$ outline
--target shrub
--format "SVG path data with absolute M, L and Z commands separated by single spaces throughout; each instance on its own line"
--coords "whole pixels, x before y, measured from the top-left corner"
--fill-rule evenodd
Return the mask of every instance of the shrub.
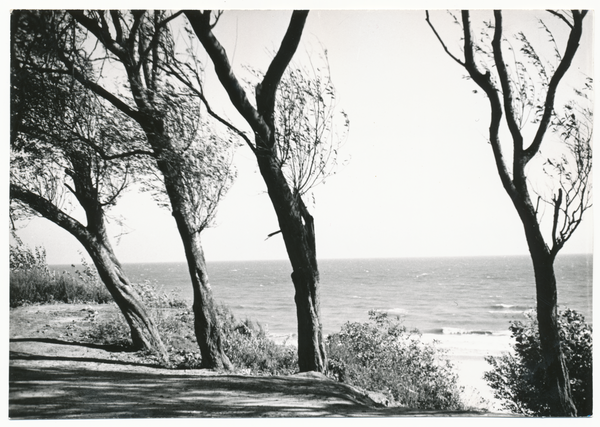
M 492 366 L 492 370 L 485 373 L 484 378 L 493 390 L 495 397 L 501 400 L 504 408 L 516 413 L 538 416 L 550 416 L 550 408 L 544 397 L 549 388 L 547 376 L 543 368 L 539 334 L 534 311 L 527 313 L 528 322 L 512 321 L 509 329 L 516 342 L 513 346 L 514 352 L 495 357 L 491 356 L 486 357 L 486 361 Z M 559 312 L 559 324 L 562 350 L 564 355 L 570 379 L 573 400 L 579 416 L 592 415 L 592 326 L 586 323 L 583 315 L 570 309 Z
M 329 357 L 328 374 L 338 380 L 367 390 L 384 393 L 391 401 L 417 409 L 433 409 L 456 410 L 463 409 L 460 397 L 462 389 L 457 383 L 457 377 L 449 360 L 444 357 L 445 353 L 434 346 L 422 343 L 418 331 L 409 332 L 398 320 L 389 318 L 388 313 L 369 311 L 369 323 L 346 323 L 339 334 L 330 335 L 327 339 Z
M 85 335 L 86 339 L 95 344 L 108 345 L 120 347 L 129 347 L 132 345 L 130 328 L 128 326 L 124 317 L 120 312 L 117 312 L 105 321 L 98 321 L 97 317 L 92 313 L 86 320 L 93 322 L 93 327 L 88 330 Z
M 40 270 L 47 273 L 49 271 L 46 259 L 46 252 L 44 247 L 36 247 L 33 251 L 31 248 L 27 247 L 19 240 L 17 240 L 17 245 L 10 245 L 9 258 L 9 263 L 10 271 L 21 271 Z
M 277 344 L 269 338 L 262 326 L 249 320 L 240 321 L 235 318 L 230 309 L 224 306 L 218 306 L 218 315 L 221 322 L 224 351 L 236 368 L 252 374 L 281 375 L 294 373 L 297 369 L 297 352 L 296 347 Z M 150 310 L 169 353 L 170 360 L 169 367 L 177 369 L 196 369 L 201 367 L 201 358 L 194 331 L 194 315 L 191 309 L 181 300 L 166 296 L 152 289 L 152 284 L 146 283 L 136 286 L 141 292 L 143 302 Z M 87 337 L 95 343 L 125 345 L 130 340 L 123 315 L 105 321 L 96 321 Z
M 224 350 L 234 366 L 248 370 L 252 373 L 260 374 L 279 375 L 291 374 L 297 372 L 298 360 L 296 347 L 276 343 L 268 337 L 267 333 L 261 325 L 250 320 L 238 321 L 226 306 L 218 306 L 218 312 L 222 326 Z

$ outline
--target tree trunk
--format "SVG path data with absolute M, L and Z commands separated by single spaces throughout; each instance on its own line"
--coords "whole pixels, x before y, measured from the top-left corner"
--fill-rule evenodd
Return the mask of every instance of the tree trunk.
M 547 374 L 550 388 L 547 392 L 546 400 L 549 402 L 552 416 L 577 416 L 577 411 L 572 399 L 569 377 L 564 356 L 561 347 L 561 342 L 557 317 L 557 287 L 553 264 L 554 257 L 545 253 L 540 249 L 530 248 L 535 274 L 537 306 L 537 316 L 542 355 L 544 362 L 544 368 Z
M 327 367 L 327 357 L 323 341 L 322 326 L 320 320 L 319 274 L 316 256 L 314 227 L 312 218 L 308 213 L 299 195 L 293 196 L 280 168 L 270 156 L 257 155 L 261 173 L 268 189 L 268 193 L 276 212 L 279 224 L 293 270 L 292 279 L 295 289 L 295 297 L 298 325 L 298 345 L 299 367 L 301 372 L 313 371 L 325 372 Z
M 301 371 L 325 371 L 327 364 L 325 348 L 323 343 L 318 291 L 319 276 L 316 258 L 315 239 L 312 217 L 308 213 L 299 195 L 292 193 L 281 170 L 281 165 L 275 152 L 273 115 L 275 104 L 275 95 L 281 78 L 297 48 L 302 34 L 308 11 L 294 11 L 288 28 L 279 48 L 262 81 L 256 88 L 256 109 L 249 101 L 244 90 L 233 73 L 225 50 L 212 33 L 211 12 L 194 10 L 185 12 L 194 31 L 212 60 L 217 74 L 233 105 L 244 118 L 254 131 L 256 144 L 253 148 L 262 175 L 267 187 L 269 196 L 274 207 L 293 271 L 292 278 L 296 292 L 295 298 L 298 318 L 298 344 L 299 366 Z
M 221 336 L 221 328 L 214 301 L 211 287 L 209 283 L 205 260 L 200 238 L 201 229 L 194 224 L 194 206 L 186 199 L 186 189 L 176 168 L 169 160 L 158 160 L 157 164 L 164 177 L 165 188 L 171 204 L 172 210 L 184 248 L 193 288 L 193 304 L 195 333 L 201 354 L 203 367 L 209 369 L 233 369 L 232 365 L 224 351 Z
M 93 261 L 103 282 L 111 294 L 130 327 L 133 347 L 139 350 L 147 349 L 156 353 L 166 363 L 169 359 L 167 352 L 156 326 L 142 304 L 140 296 L 131 285 L 120 264 L 117 260 L 111 248 L 95 239 L 91 239 L 85 246 Z
M 316 371 L 325 373 L 327 360 L 326 353 L 323 342 L 322 329 L 320 318 L 319 299 L 317 290 L 318 288 L 318 272 L 311 269 L 303 271 L 296 268 L 292 274 L 292 279 L 295 289 L 295 299 L 297 315 L 298 329 L 298 346 L 299 366 L 300 372 Z
M 104 232 L 103 223 L 93 225 L 98 233 L 93 233 L 76 220 L 66 214 L 48 200 L 28 190 L 16 185 L 10 184 L 10 197 L 21 201 L 40 214 L 74 236 L 84 247 L 92 259 L 102 280 L 123 314 L 131 330 L 132 341 L 135 348 L 153 350 L 163 361 L 168 361 L 168 355 L 156 327 L 140 301 L 140 297 L 130 284 L 120 265 Z M 89 218 L 102 218 L 91 215 Z
M 205 260 L 200 241 L 199 233 L 186 234 L 182 233 L 181 236 L 184 246 L 193 289 L 193 303 L 195 335 L 201 352 L 203 367 L 211 369 L 224 369 L 231 370 L 233 367 L 223 349 L 220 321 L 218 317 L 211 287 L 209 282 Z
M 536 296 L 537 316 L 543 364 L 549 383 L 549 389 L 544 399 L 550 404 L 551 416 L 576 416 L 577 411 L 573 402 L 568 371 L 562 350 L 558 323 L 557 304 L 557 284 L 554 269 L 554 262 L 556 254 L 549 249 L 545 242 L 537 219 L 535 210 L 528 195 L 525 176 L 521 167 L 516 174 L 517 191 L 509 192 L 524 227 L 527 242 L 533 264 L 536 286 Z

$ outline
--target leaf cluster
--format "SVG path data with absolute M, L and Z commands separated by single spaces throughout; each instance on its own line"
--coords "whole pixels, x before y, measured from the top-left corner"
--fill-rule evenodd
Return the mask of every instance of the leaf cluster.
M 254 374 L 287 375 L 297 372 L 298 358 L 296 347 L 283 344 L 278 344 L 268 337 L 267 332 L 261 325 L 248 319 L 241 321 L 236 319 L 230 309 L 224 306 L 220 306 L 218 312 L 221 322 L 224 351 L 235 366 Z
M 310 70 L 306 68 L 295 66 L 288 67 L 280 83 L 276 96 L 274 118 L 275 138 L 279 163 L 289 184 L 296 194 L 303 195 L 335 173 L 339 151 L 349 127 L 349 120 L 346 112 L 337 110 L 336 91 L 331 79 L 328 65 L 325 57 L 325 66 Z

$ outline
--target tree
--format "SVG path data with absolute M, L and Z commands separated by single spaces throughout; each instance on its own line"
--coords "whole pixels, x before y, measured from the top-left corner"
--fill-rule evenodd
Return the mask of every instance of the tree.
M 200 143 L 196 124 L 188 129 L 181 128 L 190 121 L 181 122 L 194 94 L 184 93 L 165 72 L 169 60 L 174 57 L 174 44 L 169 25 L 180 14 L 161 11 L 79 11 L 58 12 L 69 25 L 69 30 L 63 34 L 50 31 L 43 34 L 59 59 L 65 73 L 69 74 L 83 87 L 93 95 L 104 100 L 129 120 L 133 127 L 143 135 L 143 148 L 128 146 L 125 151 L 119 151 L 119 147 L 111 146 L 108 152 L 99 147 L 95 147 L 102 158 L 144 153 L 151 156 L 158 171 L 172 210 L 184 248 L 194 294 L 195 330 L 204 368 L 230 368 L 231 364 L 223 351 L 219 323 L 215 309 L 200 238 L 200 234 L 207 223 L 198 220 L 197 200 L 212 203 L 189 192 L 191 178 L 195 173 L 191 166 L 198 167 L 197 163 L 185 160 L 189 155 L 188 149 Z M 229 164 L 220 165 L 225 169 Z
M 533 265 L 536 285 L 537 311 L 543 366 L 549 378 L 549 386 L 544 397 L 555 416 L 576 416 L 557 321 L 557 287 L 553 260 L 580 223 L 584 213 L 591 205 L 591 184 L 589 180 L 591 168 L 591 109 L 576 110 L 574 102 L 566 105 L 567 116 L 557 113 L 555 107 L 559 85 L 571 65 L 580 43 L 586 11 L 572 10 L 570 14 L 551 11 L 550 14 L 568 27 L 569 34 L 562 52 L 548 27 L 540 20 L 542 30 L 549 40 L 558 63 L 555 67 L 546 63 L 523 33 L 519 34 L 520 51 L 513 50 L 503 33 L 503 12 L 494 10 L 494 20 L 486 25 L 494 33 L 487 47 L 485 32 L 482 40 L 474 38 L 469 11 L 463 11 L 461 16 L 464 60 L 452 54 L 426 13 L 426 20 L 449 56 L 467 71 L 470 78 L 483 90 L 489 101 L 491 111 L 489 139 L 500 179 L 522 222 Z M 545 156 L 541 148 L 548 146 L 553 135 L 562 143 L 563 153 L 557 160 L 538 161 Z M 539 175 L 532 170 L 536 165 L 548 179 L 543 182 L 552 189 L 549 196 L 536 191 L 532 183 Z M 552 213 L 549 221 L 545 222 L 541 204 L 549 204 Z M 510 142 L 512 153 L 512 163 L 505 158 L 505 140 Z M 526 123 L 534 129 L 532 133 L 524 132 Z M 525 140 L 533 135 L 528 145 Z
M 301 196 L 327 174 L 328 156 L 330 152 L 324 137 L 328 132 L 331 117 L 323 103 L 308 105 L 332 87 L 329 82 L 317 82 L 314 86 L 306 85 L 300 71 L 289 71 L 288 78 L 284 79 L 285 73 L 299 44 L 308 11 L 294 11 L 287 31 L 265 74 L 256 86 L 255 96 L 256 106 L 252 104 L 242 84 L 232 70 L 226 51 L 212 32 L 221 15 L 210 11 L 184 11 L 194 32 L 208 54 L 220 81 L 232 104 L 243 117 L 254 133 L 254 143 L 246 136 L 245 141 L 254 154 L 277 216 L 280 229 L 293 271 L 291 276 L 295 289 L 295 299 L 298 323 L 298 350 L 300 371 L 325 371 L 327 362 L 320 315 L 319 286 L 319 274 L 316 251 L 314 220 Z
M 176 110 L 178 96 L 184 99 L 192 94 L 180 92 L 176 81 L 169 78 L 165 71 L 169 60 L 175 56 L 175 48 L 169 25 L 180 13 L 136 10 L 131 12 L 111 11 L 69 11 L 76 25 L 75 30 L 85 32 L 90 42 L 99 43 L 102 58 L 116 67 L 122 74 L 127 91 L 123 93 L 101 80 L 101 69 L 94 70 L 95 76 L 89 76 L 78 67 L 76 61 L 66 52 L 61 57 L 65 66 L 82 85 L 111 103 L 120 111 L 135 121 L 144 134 L 155 158 L 184 247 L 194 294 L 195 332 L 201 353 L 203 366 L 207 368 L 230 368 L 231 364 L 223 350 L 220 328 L 210 285 L 200 237 L 204 221 L 198 221 L 196 201 L 189 191 L 189 175 L 182 167 L 192 164 L 186 161 L 186 151 L 192 141 L 180 141 L 179 124 L 175 120 L 185 116 L 184 110 Z
M 110 112 L 99 107 L 93 99 L 87 98 L 78 85 L 56 67 L 56 58 L 47 51 L 43 39 L 36 34 L 35 27 L 43 24 L 36 12 L 13 12 L 11 19 L 11 174 L 10 193 L 12 213 L 18 210 L 27 214 L 34 212 L 55 223 L 77 238 L 91 257 L 103 282 L 108 289 L 129 325 L 134 348 L 152 350 L 164 361 L 168 360 L 166 349 L 155 325 L 123 270 L 110 244 L 106 227 L 106 211 L 114 204 L 128 184 L 132 166 L 129 160 L 109 161 L 101 159 L 83 140 L 94 141 L 99 136 L 98 145 L 121 140 L 126 135 L 110 132 L 127 124 L 109 117 Z M 61 208 L 69 196 L 73 196 L 85 213 L 87 222 L 85 226 Z M 95 132 L 95 126 L 103 126 L 103 132 Z

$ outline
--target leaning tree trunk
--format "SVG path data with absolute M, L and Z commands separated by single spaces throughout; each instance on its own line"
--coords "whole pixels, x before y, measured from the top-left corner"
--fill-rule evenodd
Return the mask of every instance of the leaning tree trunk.
M 76 220 L 66 214 L 48 200 L 18 185 L 10 184 L 10 197 L 17 199 L 26 204 L 45 218 L 51 221 L 73 235 L 84 247 L 92 259 L 102 280 L 123 314 L 130 328 L 134 347 L 140 349 L 146 349 L 156 352 L 162 360 L 168 361 L 167 352 L 156 327 L 140 301 L 140 297 L 132 287 L 114 253 L 103 231 L 103 224 L 94 224 L 97 232 L 93 233 Z
M 157 328 L 141 302 L 141 298 L 132 286 L 109 245 L 104 244 L 95 239 L 85 244 L 86 248 L 94 263 L 101 279 L 111 294 L 126 320 L 130 328 L 133 345 L 134 349 L 147 349 L 153 351 L 164 361 L 168 361 L 168 355 Z
M 203 367 L 209 369 L 232 369 L 232 365 L 223 348 L 221 327 L 208 277 L 207 269 L 200 238 L 201 229 L 194 225 L 195 214 L 193 205 L 186 200 L 185 187 L 177 170 L 172 166 L 168 160 L 158 160 L 158 166 L 164 177 L 165 188 L 171 204 L 172 210 L 183 245 L 193 288 L 193 304 L 195 333 L 201 354 Z
M 577 411 L 573 402 L 568 372 L 564 356 L 561 347 L 561 340 L 559 332 L 557 308 L 557 286 L 553 263 L 555 258 L 539 249 L 530 249 L 533 262 L 536 283 L 537 315 L 542 356 L 550 388 L 547 391 L 547 395 L 545 400 L 549 402 L 552 416 L 577 416 Z
M 276 212 L 288 255 L 293 268 L 292 279 L 295 290 L 295 298 L 298 326 L 298 345 L 299 367 L 301 372 L 313 371 L 326 372 L 327 360 L 320 319 L 319 280 L 319 274 L 316 256 L 315 237 L 313 219 L 308 212 L 299 195 L 293 195 L 279 166 L 273 161 L 272 157 L 258 155 L 258 161 L 260 170 L 268 189 L 268 193 Z
M 205 260 L 200 241 L 199 233 L 181 233 L 192 283 L 193 291 L 193 305 L 195 333 L 202 357 L 202 366 L 206 368 L 232 370 L 232 365 L 223 348 L 221 327 L 213 297 L 212 289 L 209 282 Z

